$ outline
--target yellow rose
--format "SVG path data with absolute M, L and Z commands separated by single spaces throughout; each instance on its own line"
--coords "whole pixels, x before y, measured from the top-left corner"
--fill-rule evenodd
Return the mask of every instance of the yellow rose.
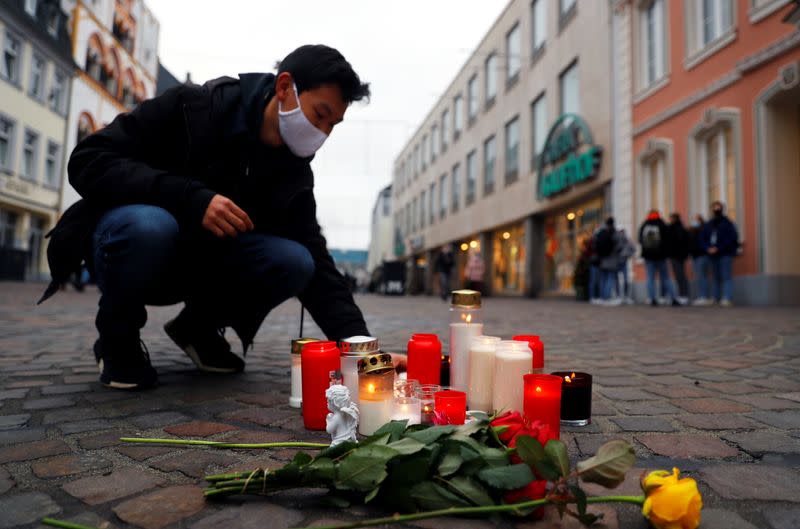
M 702 506 L 702 499 L 694 479 L 690 478 L 679 478 L 679 470 L 675 467 L 672 474 L 666 471 L 654 471 L 642 479 L 642 487 L 645 493 L 646 497 L 642 510 L 643 514 L 656 529 L 696 529 L 700 523 L 700 513 Z

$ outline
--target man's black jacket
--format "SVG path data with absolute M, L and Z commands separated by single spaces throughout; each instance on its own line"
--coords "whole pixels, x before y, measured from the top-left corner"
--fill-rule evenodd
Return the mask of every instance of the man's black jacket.
M 92 233 L 100 216 L 109 209 L 126 204 L 150 204 L 164 208 L 178 220 L 182 230 L 202 230 L 201 223 L 207 206 L 216 192 L 229 197 L 248 213 L 257 231 L 292 239 L 304 245 L 314 258 L 315 272 L 310 284 L 299 297 L 327 337 L 333 339 L 368 333 L 364 320 L 343 278 L 336 269 L 317 221 L 310 158 L 302 159 L 295 156 L 285 147 L 268 147 L 257 141 L 264 110 L 273 93 L 274 74 L 243 74 L 237 79 L 223 77 L 202 85 L 181 85 L 143 103 L 130 113 L 121 114 L 107 126 L 79 143 L 70 157 L 68 168 L 69 181 L 83 198 L 68 209 L 50 234 L 48 257 L 53 280 L 41 300 L 49 298 L 85 258 L 90 261 Z M 246 345 L 251 343 L 264 315 L 232 327 Z

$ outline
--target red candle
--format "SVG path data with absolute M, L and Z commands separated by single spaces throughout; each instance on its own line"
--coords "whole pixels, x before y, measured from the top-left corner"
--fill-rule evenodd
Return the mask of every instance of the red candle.
M 526 420 L 531 422 L 538 421 L 549 427 L 553 438 L 560 439 L 560 419 L 561 389 L 562 385 L 560 377 L 552 375 L 532 374 L 525 374 L 524 379 L 524 415 Z
M 466 393 L 461 391 L 449 390 L 445 390 L 434 393 L 434 408 L 438 423 L 457 425 L 461 425 L 465 423 L 466 415 Z
M 533 358 L 532 363 L 532 370 L 536 373 L 541 373 L 544 367 L 544 345 L 539 336 L 537 335 L 518 335 L 511 338 L 515 341 L 523 341 L 528 342 L 530 349 L 531 349 Z
M 432 384 L 440 384 L 441 360 L 442 346 L 436 334 L 413 334 L 408 343 L 407 368 L 407 378 L 410 380 L 417 380 L 421 385 Z
M 325 430 L 328 411 L 325 393 L 330 386 L 332 375 L 341 370 L 340 357 L 340 351 L 333 341 L 321 341 L 305 344 L 301 352 L 302 386 L 302 411 L 305 428 L 311 430 Z

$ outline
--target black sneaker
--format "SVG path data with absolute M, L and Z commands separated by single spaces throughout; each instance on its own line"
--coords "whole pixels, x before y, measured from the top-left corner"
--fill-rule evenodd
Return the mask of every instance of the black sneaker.
M 216 373 L 238 373 L 244 370 L 245 364 L 243 360 L 231 352 L 230 346 L 224 337 L 224 329 L 205 329 L 194 325 L 180 315 L 164 325 L 164 330 L 174 343 L 183 350 L 201 371 Z
M 107 387 L 118 389 L 133 390 L 154 387 L 157 383 L 157 373 L 151 364 L 148 352 L 141 340 L 129 343 L 121 342 L 113 344 L 107 344 L 99 338 L 94 345 L 94 352 L 100 373 L 100 382 Z

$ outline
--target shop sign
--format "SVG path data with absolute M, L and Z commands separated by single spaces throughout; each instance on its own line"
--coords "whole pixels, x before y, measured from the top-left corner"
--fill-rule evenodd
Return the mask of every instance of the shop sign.
M 595 178 L 599 172 L 603 150 L 602 146 L 595 144 L 590 130 L 586 122 L 579 115 L 568 113 L 560 116 L 553 125 L 550 130 L 538 163 L 538 180 L 537 193 L 539 198 L 548 198 L 565 191 L 577 184 Z

